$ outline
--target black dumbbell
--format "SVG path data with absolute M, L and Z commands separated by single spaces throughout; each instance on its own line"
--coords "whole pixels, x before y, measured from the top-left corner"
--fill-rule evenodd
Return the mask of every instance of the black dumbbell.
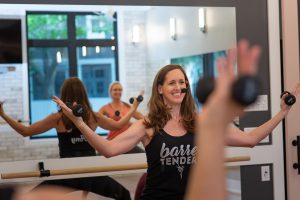
M 255 102 L 257 98 L 259 90 L 259 84 L 258 80 L 255 76 L 245 75 L 237 79 L 234 83 L 232 87 L 232 96 L 235 101 L 244 106 L 250 105 L 251 104 Z M 198 81 L 198 84 L 196 90 L 196 96 L 199 102 L 203 104 L 205 103 L 209 95 L 213 92 L 215 85 L 215 81 L 213 77 L 204 77 Z
M 66 105 L 71 109 L 73 114 L 78 117 L 79 117 L 83 116 L 84 110 L 83 106 L 80 104 L 73 105 L 72 103 L 68 102 L 66 102 Z
M 287 94 L 285 98 L 284 99 L 285 104 L 290 106 L 294 104 L 296 101 L 296 97 L 294 95 L 287 91 L 284 91 L 280 96 L 281 99 L 283 96 L 283 95 Z
M 141 95 L 140 94 L 137 98 L 138 103 L 139 102 L 142 102 L 143 100 L 143 96 Z M 129 100 L 130 104 L 133 104 L 134 100 L 134 99 L 132 96 Z
M 215 81 L 213 77 L 205 76 L 201 78 L 200 78 L 197 85 L 196 92 L 196 96 L 199 102 L 203 104 L 205 103 L 208 97 L 213 91 L 215 86 L 214 81 Z
M 120 116 L 120 111 L 116 110 L 115 112 L 115 116 L 118 116 L 116 117 Z
M 75 104 L 77 105 L 73 106 L 72 111 L 74 115 L 78 117 L 83 116 L 84 110 L 83 106 L 80 104 Z

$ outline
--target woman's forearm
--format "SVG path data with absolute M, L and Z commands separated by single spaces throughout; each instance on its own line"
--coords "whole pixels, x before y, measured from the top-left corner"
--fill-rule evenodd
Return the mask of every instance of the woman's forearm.
M 224 130 L 209 127 L 207 128 L 203 127 L 199 129 L 199 136 L 197 133 L 197 150 L 196 163 L 192 166 L 193 168 L 192 174 L 190 176 L 189 191 L 186 192 L 187 196 L 186 200 L 199 200 L 199 198 L 203 199 L 216 200 L 222 200 L 226 198 L 225 182 L 224 149 Z
M 111 157 L 113 153 L 113 151 L 111 151 L 115 148 L 109 143 L 111 142 L 98 135 L 88 126 L 87 125 L 84 121 L 80 120 L 75 120 L 77 121 L 73 121 L 73 122 L 79 130 L 85 137 L 88 140 L 89 144 L 101 154 L 106 157 Z
M 121 118 L 120 120 L 116 121 L 112 119 L 107 117 L 100 113 L 96 113 L 98 124 L 101 127 L 105 129 L 115 131 L 113 130 L 118 130 L 122 128 L 129 123 L 130 120 L 132 116 L 136 110 L 135 108 L 131 108 L 126 114 L 126 115 Z
M 126 124 L 128 124 L 131 118 L 136 111 L 136 108 L 131 107 L 127 113 L 118 121 L 119 125 L 119 129 L 123 128 Z
M 279 111 L 276 115 L 266 122 L 260 126 L 256 128 L 248 133 L 248 136 L 252 138 L 252 142 L 253 146 L 257 145 L 260 141 L 270 134 L 283 119 L 285 118 L 286 114 L 285 112 L 281 111 Z

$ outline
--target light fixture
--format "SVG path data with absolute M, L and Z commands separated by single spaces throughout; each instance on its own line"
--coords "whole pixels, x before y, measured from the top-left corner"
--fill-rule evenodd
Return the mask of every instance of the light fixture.
M 206 16 L 206 9 L 204 8 L 199 8 L 198 10 L 199 26 L 200 30 L 204 33 L 208 32 L 207 31 Z
M 82 46 L 82 55 L 84 58 L 87 54 L 87 51 L 86 46 Z
M 132 43 L 135 44 L 140 42 L 140 27 L 138 25 L 134 25 L 132 29 Z
M 61 53 L 60 51 L 57 51 L 56 56 L 56 61 L 57 63 L 61 63 L 62 62 L 62 58 Z
M 114 51 L 115 50 L 115 46 L 111 46 L 111 50 Z
M 177 39 L 176 30 L 176 19 L 172 17 L 171 19 L 170 17 L 170 35 L 171 39 L 176 40 Z
M 100 53 L 101 49 L 100 46 L 96 46 L 95 49 L 96 53 Z

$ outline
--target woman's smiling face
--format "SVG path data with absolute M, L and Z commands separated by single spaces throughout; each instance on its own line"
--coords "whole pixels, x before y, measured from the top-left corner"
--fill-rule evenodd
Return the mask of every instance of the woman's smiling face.
M 185 93 L 182 93 L 181 90 L 182 89 L 187 87 L 185 77 L 181 70 L 179 69 L 176 69 L 169 71 L 166 75 L 163 85 L 159 85 L 158 89 L 159 91 L 159 93 L 163 95 L 164 103 L 171 106 L 180 105 L 182 102 L 185 96 Z

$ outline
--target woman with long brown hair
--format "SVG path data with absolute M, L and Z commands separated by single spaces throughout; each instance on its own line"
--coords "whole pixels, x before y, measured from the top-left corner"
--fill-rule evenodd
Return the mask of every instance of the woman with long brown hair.
M 82 118 L 74 116 L 69 108 L 58 98 L 54 96 L 54 101 L 58 103 L 65 113 L 84 135 L 91 145 L 104 156 L 109 157 L 121 154 L 128 151 L 141 141 L 145 148 L 148 165 L 146 183 L 145 187 L 140 199 L 147 200 L 162 200 L 167 199 L 180 200 L 184 198 L 190 167 L 196 160 L 197 147 L 194 143 L 195 121 L 199 122 L 197 115 L 196 109 L 189 86 L 189 84 L 186 74 L 181 66 L 172 64 L 161 68 L 154 79 L 151 97 L 148 104 L 149 110 L 147 117 L 134 123 L 131 127 L 113 140 L 109 141 L 98 135 L 83 122 Z M 252 147 L 264 138 L 269 135 L 272 131 L 288 113 L 291 107 L 285 104 L 282 99 L 281 106 L 281 110 L 271 119 L 259 127 L 246 134 L 242 131 L 233 127 L 227 127 L 223 130 L 226 134 L 224 139 L 227 145 L 235 146 Z M 251 64 L 256 64 L 257 56 L 248 54 L 239 60 L 242 64 L 251 61 Z M 239 54 L 249 47 L 248 43 L 244 41 L 239 43 L 238 49 Z M 299 85 L 296 92 L 299 93 Z M 202 151 L 199 156 L 203 155 Z
M 55 113 L 51 114 L 45 118 L 28 126 L 26 126 L 16 121 L 7 115 L 4 111 L 2 102 L 0 105 L 0 116 L 18 133 L 25 137 L 40 134 L 53 128 L 56 129 L 59 143 L 59 153 L 61 158 L 88 156 L 95 156 L 97 151 L 87 142 L 87 140 L 78 128 L 74 124 L 61 110 Z M 72 77 L 66 80 L 65 80 L 61 88 L 61 100 L 70 106 L 74 104 L 81 104 L 84 111 L 81 118 L 91 130 L 95 131 L 98 126 L 110 130 L 115 130 L 119 129 L 128 123 L 130 119 L 135 112 L 138 106 L 138 102 L 135 102 L 126 115 L 119 121 L 112 120 L 101 114 L 93 112 L 92 108 L 90 104 L 86 90 L 81 80 L 76 77 Z M 46 181 L 38 186 L 47 185 L 58 185 L 75 189 L 89 191 L 93 192 L 97 194 L 117 199 L 124 200 L 131 199 L 128 190 L 114 180 L 107 176 L 101 176 L 95 177 L 70 179 L 54 180 Z

